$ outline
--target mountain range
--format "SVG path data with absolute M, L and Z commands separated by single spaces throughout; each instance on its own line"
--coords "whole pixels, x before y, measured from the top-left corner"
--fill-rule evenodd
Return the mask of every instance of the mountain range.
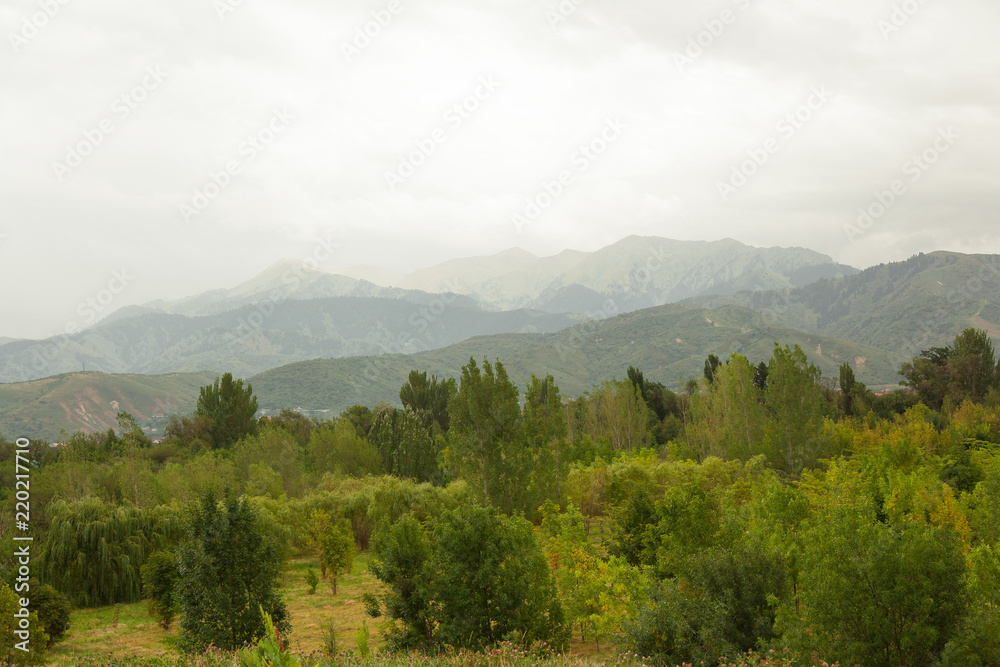
M 856 274 L 858 269 L 836 263 L 826 255 L 802 248 L 755 248 L 730 239 L 712 242 L 672 240 L 658 237 L 631 236 L 595 252 L 568 250 L 550 257 L 538 257 L 517 248 L 491 256 L 457 259 L 403 276 L 376 267 L 357 267 L 341 271 L 345 275 L 387 287 L 433 292 L 448 291 L 469 295 L 485 306 L 496 309 L 531 308 L 555 312 L 583 312 L 600 309 L 607 298 L 616 298 L 623 310 L 636 310 L 704 294 L 727 294 L 743 290 L 763 290 L 798 287 L 820 279 Z
M 829 257 L 806 249 L 755 248 L 730 240 L 712 242 L 675 241 L 653 237 L 631 237 L 595 252 L 568 251 L 542 259 L 520 250 L 505 251 L 494 256 L 455 260 L 399 278 L 400 285 L 379 285 L 363 277 L 324 272 L 300 262 L 282 260 L 254 278 L 230 289 L 219 289 L 172 302 L 157 302 L 123 308 L 81 333 L 39 341 L 20 340 L 0 344 L 0 382 L 25 381 L 84 369 L 112 373 L 233 372 L 244 377 L 299 360 L 431 350 L 474 336 L 518 332 L 553 332 L 585 319 L 596 319 L 705 294 L 728 294 L 743 289 L 782 289 L 804 284 L 816 278 L 855 274 L 857 270 L 833 263 Z M 392 273 L 367 270 L 368 278 L 394 280 Z
M 406 275 L 361 267 L 335 274 L 285 259 L 235 288 L 215 290 L 184 299 L 121 309 L 80 334 L 39 341 L 0 339 L 0 380 L 13 384 L 0 384 L 0 432 L 58 434 L 60 428 L 102 429 L 114 424 L 114 404 L 131 406 L 139 416 L 193 408 L 198 388 L 226 370 L 252 381 L 263 409 L 339 410 L 356 403 L 396 402 L 399 388 L 411 367 L 453 377 L 470 358 L 501 359 L 521 386 L 532 374 L 552 373 L 566 396 L 575 396 L 635 365 L 650 378 L 676 388 L 682 378 L 699 377 L 705 356 L 739 351 L 755 361 L 768 359 L 774 342 L 800 345 L 825 374 L 834 376 L 840 363 L 850 362 L 861 380 L 876 388 L 896 385 L 898 365 L 927 347 L 944 345 L 966 326 L 986 329 L 1000 348 L 1000 256 L 936 252 L 859 271 L 808 249 L 753 248 L 734 241 L 686 242 L 650 237 L 630 237 L 592 254 L 569 250 L 547 258 L 512 249 L 493 256 L 455 260 Z

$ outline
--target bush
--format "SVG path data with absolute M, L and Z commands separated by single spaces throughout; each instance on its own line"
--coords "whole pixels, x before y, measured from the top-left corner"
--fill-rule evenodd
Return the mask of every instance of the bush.
M 45 665 L 49 638 L 36 612 L 29 611 L 27 619 L 22 619 L 14 616 L 21 610 L 18 595 L 4 582 L 0 582 L 0 664 L 15 665 Z M 23 631 L 20 627 L 20 620 L 26 620 L 30 629 L 29 642 L 26 646 L 27 652 L 16 647 L 18 643 L 25 641 L 25 637 L 16 635 L 14 631 Z
M 174 593 L 179 574 L 176 555 L 166 551 L 158 551 L 151 555 L 141 570 L 143 582 L 143 594 L 149 601 L 148 608 L 150 615 L 156 619 L 165 631 L 169 628 L 177 611 L 177 607 Z
M 514 635 L 524 647 L 544 641 L 561 651 L 568 641 L 568 630 L 545 557 L 530 523 L 520 517 L 506 517 L 493 508 L 473 508 L 445 512 L 432 525 L 430 539 L 412 516 L 399 521 L 376 539 L 376 558 L 371 571 L 390 588 L 383 598 L 389 618 L 403 622 L 403 628 L 390 629 L 385 638 L 391 650 L 433 644 L 476 649 L 494 645 Z
M 48 642 L 50 646 L 64 638 L 70 626 L 70 619 L 72 608 L 69 598 L 50 585 L 32 581 L 30 587 L 30 608 L 37 613 L 39 619 L 49 637 Z
M 304 576 L 306 584 L 310 587 L 309 594 L 314 595 L 319 582 L 319 577 L 316 572 L 313 568 L 308 568 Z

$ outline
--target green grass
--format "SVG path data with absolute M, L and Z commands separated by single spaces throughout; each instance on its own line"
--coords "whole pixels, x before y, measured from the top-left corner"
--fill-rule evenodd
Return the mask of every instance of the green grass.
M 49 649 L 49 664 L 63 666 L 110 664 L 112 658 L 115 665 L 167 665 L 184 664 L 209 666 L 233 664 L 230 656 L 186 658 L 173 649 L 178 633 L 178 620 L 165 632 L 148 613 L 145 602 L 131 604 L 73 610 L 68 638 Z M 369 554 L 361 553 L 354 561 L 350 573 L 339 576 L 337 596 L 332 594 L 329 579 L 321 580 L 314 595 L 310 595 L 305 576 L 308 567 L 320 571 L 317 556 L 296 557 L 288 561 L 282 571 L 280 585 L 291 619 L 290 649 L 300 655 L 318 655 L 323 647 L 323 628 L 332 622 L 340 651 L 349 653 L 357 647 L 355 637 L 363 621 L 367 622 L 370 632 L 370 645 L 375 653 L 382 649 L 381 620 L 368 618 L 361 599 L 364 594 L 381 592 L 381 585 L 368 571 Z M 571 645 L 571 653 L 579 658 L 591 659 L 602 655 L 594 643 L 581 643 L 577 637 Z M 386 661 L 384 657 L 375 664 L 409 664 L 405 658 L 397 661 Z M 121 662 L 127 658 L 135 662 Z

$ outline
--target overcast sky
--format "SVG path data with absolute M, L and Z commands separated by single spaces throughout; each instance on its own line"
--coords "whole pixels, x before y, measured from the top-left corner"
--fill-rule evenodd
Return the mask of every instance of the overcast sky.
M 353 2 L 311 0 L 3 0 L 0 9 L 0 336 L 42 337 L 79 319 L 78 306 L 110 286 L 118 292 L 109 308 L 236 285 L 282 258 L 322 257 L 326 270 L 368 263 L 404 272 L 459 256 L 490 254 L 516 245 L 542 256 L 568 248 L 594 250 L 630 234 L 712 240 L 729 237 L 757 246 L 806 246 L 860 268 L 934 249 L 1000 253 L 1000 123 L 1000 4 L 993 0 L 689 0 L 405 0 Z M 859 224 L 859 207 L 876 214 Z

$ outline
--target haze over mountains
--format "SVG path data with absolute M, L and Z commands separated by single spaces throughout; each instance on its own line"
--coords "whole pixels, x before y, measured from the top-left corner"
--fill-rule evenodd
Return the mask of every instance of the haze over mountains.
M 61 424 L 87 430 L 115 423 L 113 404 L 133 406 L 139 418 L 192 406 L 204 379 L 226 371 L 251 379 L 263 407 L 338 411 L 354 403 L 397 402 L 398 388 L 411 368 L 455 376 L 469 357 L 501 358 L 519 384 L 532 373 L 552 373 L 566 396 L 574 396 L 636 364 L 650 377 L 675 388 L 682 378 L 698 376 L 706 355 L 739 352 L 758 362 L 768 359 L 773 343 L 800 345 L 825 374 L 834 375 L 841 362 L 852 364 L 860 380 L 878 388 L 896 385 L 898 365 L 927 347 L 944 345 L 966 326 L 986 329 L 1000 347 L 1000 256 L 937 252 L 857 271 L 816 252 L 798 248 L 754 248 L 729 240 L 708 243 L 633 236 L 594 253 L 567 251 L 552 257 L 536 257 L 516 249 L 485 257 L 456 260 L 404 276 L 362 267 L 336 275 L 283 259 L 248 282 L 175 301 L 122 309 L 80 333 L 41 341 L 0 339 L 0 381 L 9 383 L 0 394 L 0 431 L 57 434 Z
M 166 373 L 210 370 L 249 375 L 298 360 L 431 350 L 477 335 L 558 331 L 584 318 L 600 318 L 704 294 L 727 294 L 743 289 L 757 290 L 796 287 L 818 278 L 854 274 L 856 269 L 835 264 L 829 257 L 806 249 L 754 248 L 735 241 L 689 242 L 650 237 L 629 237 L 594 253 L 568 251 L 543 259 L 515 249 L 484 258 L 459 259 L 390 281 L 401 285 L 378 285 L 367 279 L 319 271 L 300 262 L 282 260 L 254 278 L 231 289 L 219 289 L 172 302 L 157 302 L 121 309 L 82 333 L 41 341 L 20 341 L 0 345 L 0 382 L 17 382 L 88 369 L 112 373 Z
M 600 309 L 607 297 L 618 297 L 623 311 L 676 302 L 700 294 L 728 294 L 742 290 L 765 290 L 804 286 L 819 279 L 856 274 L 857 269 L 836 263 L 828 256 L 803 248 L 755 248 L 730 239 L 713 242 L 679 241 L 662 238 L 631 236 L 593 253 L 568 250 L 552 257 L 538 257 L 517 248 L 491 256 L 457 259 L 404 276 L 376 267 L 356 267 L 340 273 L 384 286 L 431 292 L 452 291 L 471 296 L 484 305 L 495 309 L 534 308 L 555 312 L 583 312 L 589 308 Z

